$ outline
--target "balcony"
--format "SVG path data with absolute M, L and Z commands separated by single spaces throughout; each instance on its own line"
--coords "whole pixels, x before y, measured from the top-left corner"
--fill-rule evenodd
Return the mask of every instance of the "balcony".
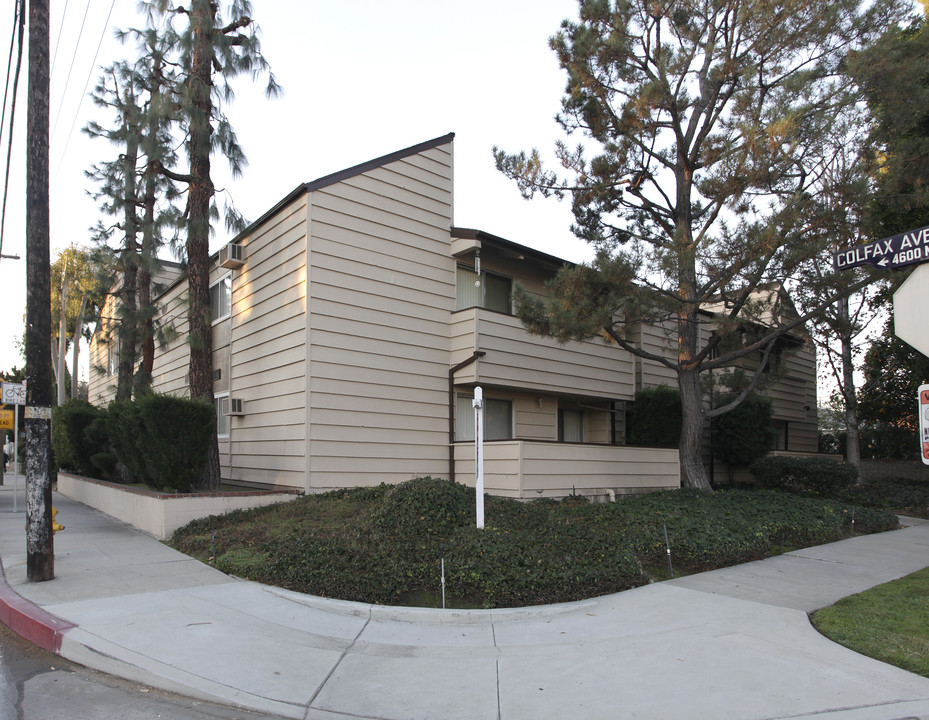
M 632 356 L 614 345 L 598 340 L 560 344 L 556 340 L 529 334 L 516 317 L 479 308 L 471 308 L 451 313 L 451 366 L 466 359 L 477 349 L 487 353 L 479 362 L 460 372 L 456 377 L 458 383 L 476 383 L 526 389 L 538 392 L 562 393 L 611 398 L 631 398 L 634 394 L 634 366 Z
M 614 495 L 633 494 L 680 487 L 680 470 L 677 450 L 609 445 L 560 443 L 519 440 L 484 442 L 484 476 L 485 490 L 492 494 L 523 499 L 566 496 L 574 493 L 597 499 Z M 457 481 L 467 485 L 474 485 L 475 465 L 473 443 L 455 443 L 454 450 Z

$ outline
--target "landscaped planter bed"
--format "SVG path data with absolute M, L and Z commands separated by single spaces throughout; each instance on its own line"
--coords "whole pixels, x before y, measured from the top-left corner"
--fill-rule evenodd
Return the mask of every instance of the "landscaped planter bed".
M 159 539 L 166 539 L 177 529 L 196 519 L 240 509 L 246 509 L 293 500 L 297 496 L 303 493 L 298 490 L 281 490 L 277 491 L 251 490 L 205 493 L 166 493 L 147 490 L 60 472 L 58 476 L 57 492 L 127 523 Z

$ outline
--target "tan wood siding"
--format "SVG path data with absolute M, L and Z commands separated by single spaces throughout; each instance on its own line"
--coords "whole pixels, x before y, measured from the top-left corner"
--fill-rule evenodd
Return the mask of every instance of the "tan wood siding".
M 406 480 L 417 475 L 447 475 L 447 380 L 449 349 L 448 318 L 454 296 L 454 262 L 448 252 L 451 221 L 451 148 L 449 144 L 388 164 L 312 193 L 310 214 L 309 401 L 310 434 L 309 487 L 314 490 Z
M 236 483 L 305 488 L 307 347 L 306 342 L 307 277 L 306 259 L 308 199 L 303 195 L 293 201 L 242 241 L 247 261 L 242 268 L 232 270 L 232 302 L 230 360 L 230 397 L 243 400 L 244 415 L 230 417 L 230 437 L 221 450 L 224 477 Z
M 485 384 L 532 390 L 544 393 L 557 393 L 626 399 L 633 398 L 633 367 L 631 355 L 613 345 L 597 340 L 559 344 L 556 340 L 529 334 L 516 317 L 481 309 L 473 308 L 453 313 L 453 329 L 457 350 L 452 356 L 453 363 L 462 361 L 476 349 L 486 352 L 474 372 L 478 373 L 476 381 Z M 476 347 L 467 348 L 463 339 L 469 336 L 477 337 Z
M 485 490 L 496 494 L 527 499 L 539 497 L 560 497 L 574 493 L 604 500 L 611 490 L 616 495 L 647 492 L 680 487 L 680 477 L 677 450 L 579 444 L 549 443 L 515 440 L 484 443 L 484 468 Z M 455 447 L 457 481 L 474 487 L 474 443 L 457 443 Z

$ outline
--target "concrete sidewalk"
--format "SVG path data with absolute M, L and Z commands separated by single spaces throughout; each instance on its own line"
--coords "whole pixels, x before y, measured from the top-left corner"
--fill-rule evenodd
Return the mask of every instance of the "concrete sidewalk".
M 850 594 L 929 566 L 929 523 L 919 523 L 900 531 L 858 538 L 583 602 L 511 610 L 463 611 L 398 608 L 326 600 L 232 579 L 97 511 L 57 495 L 54 501 L 66 530 L 55 535 L 56 579 L 45 583 L 26 583 L 23 500 L 14 514 L 12 484 L 0 487 L 0 549 L 7 586 L 0 588 L 0 618 L 31 639 L 91 668 L 190 696 L 305 720 L 359 719 L 402 720 L 426 718 L 485 720 L 663 718 L 885 720 L 929 717 L 929 680 L 853 653 L 824 639 L 810 625 L 806 613 Z

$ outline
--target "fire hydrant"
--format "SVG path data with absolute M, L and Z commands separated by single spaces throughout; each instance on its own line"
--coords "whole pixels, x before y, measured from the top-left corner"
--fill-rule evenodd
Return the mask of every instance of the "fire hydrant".
M 59 511 L 53 505 L 52 510 L 52 529 L 54 534 L 60 530 L 64 530 L 65 526 L 61 525 L 56 521 L 56 517 Z
M 55 519 L 59 511 L 53 505 L 52 510 L 52 526 L 53 534 L 61 530 L 67 529 L 64 526 L 59 524 Z M 28 531 L 28 521 L 26 525 Z

